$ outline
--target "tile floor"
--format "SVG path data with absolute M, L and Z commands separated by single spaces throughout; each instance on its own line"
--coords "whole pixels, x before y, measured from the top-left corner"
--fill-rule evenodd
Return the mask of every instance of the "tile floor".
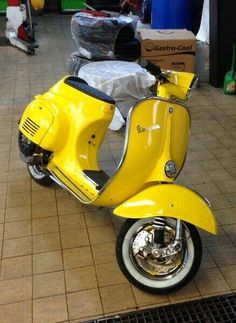
M 204 255 L 202 265 L 195 279 L 186 287 L 180 291 L 170 295 L 156 296 L 144 293 L 130 285 L 119 270 L 114 253 L 116 234 L 120 224 L 118 219 L 113 217 L 109 210 L 82 206 L 72 197 L 58 187 L 42 188 L 31 181 L 24 165 L 19 159 L 17 144 L 17 122 L 26 105 L 35 94 L 44 91 L 57 80 L 67 73 L 67 56 L 76 48 L 70 33 L 70 16 L 43 16 L 38 18 L 37 36 L 40 46 L 35 56 L 29 56 L 13 47 L 0 47 L 0 238 L 1 262 L 0 285 L 0 322 L 84 322 L 89 319 L 126 311 L 172 303 L 224 293 L 236 292 L 236 115 L 236 98 L 223 95 L 221 90 L 202 84 L 190 102 L 192 118 L 192 130 L 190 147 L 186 163 L 178 182 L 193 188 L 206 196 L 212 203 L 219 225 L 219 235 L 215 237 L 201 232 L 204 248 Z M 119 159 L 122 149 L 123 133 L 109 132 L 101 153 L 101 162 L 106 171 L 111 173 Z M 4 31 L 4 17 L 0 17 L 0 30 Z

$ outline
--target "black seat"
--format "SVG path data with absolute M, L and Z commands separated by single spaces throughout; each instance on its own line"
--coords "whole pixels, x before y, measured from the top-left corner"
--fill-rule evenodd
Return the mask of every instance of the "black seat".
M 72 76 L 68 76 L 64 81 L 64 83 L 78 90 L 95 98 L 110 104 L 115 104 L 115 103 L 114 99 L 110 96 L 106 94 L 101 91 L 94 88 L 88 85 L 88 83 L 84 80 L 78 77 Z

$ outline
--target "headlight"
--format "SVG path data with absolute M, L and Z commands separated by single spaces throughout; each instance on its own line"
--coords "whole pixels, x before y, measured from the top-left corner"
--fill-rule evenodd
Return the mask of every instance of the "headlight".
M 197 87 L 197 83 L 198 85 L 199 78 L 195 76 L 192 81 L 186 95 L 186 100 L 190 98 L 191 96 L 192 90 L 196 89 Z
M 170 178 L 171 178 L 175 177 L 177 169 L 176 171 L 176 165 L 174 161 L 170 160 L 165 164 L 165 168 L 164 168 L 166 176 Z

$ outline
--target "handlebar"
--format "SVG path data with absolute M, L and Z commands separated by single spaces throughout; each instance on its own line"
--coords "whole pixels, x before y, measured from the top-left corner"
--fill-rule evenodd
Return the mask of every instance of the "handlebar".
M 161 69 L 160 66 L 156 65 L 149 61 L 147 61 L 147 65 L 145 67 L 150 73 L 156 77 L 159 81 L 168 82 L 167 76 L 164 73 L 163 74 Z

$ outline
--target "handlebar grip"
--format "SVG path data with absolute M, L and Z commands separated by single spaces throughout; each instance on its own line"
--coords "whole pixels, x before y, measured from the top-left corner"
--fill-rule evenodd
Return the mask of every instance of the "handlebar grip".
M 156 65 L 149 61 L 147 61 L 147 65 L 145 67 L 149 72 L 155 76 L 157 76 L 157 77 L 161 75 L 162 72 L 160 66 Z

